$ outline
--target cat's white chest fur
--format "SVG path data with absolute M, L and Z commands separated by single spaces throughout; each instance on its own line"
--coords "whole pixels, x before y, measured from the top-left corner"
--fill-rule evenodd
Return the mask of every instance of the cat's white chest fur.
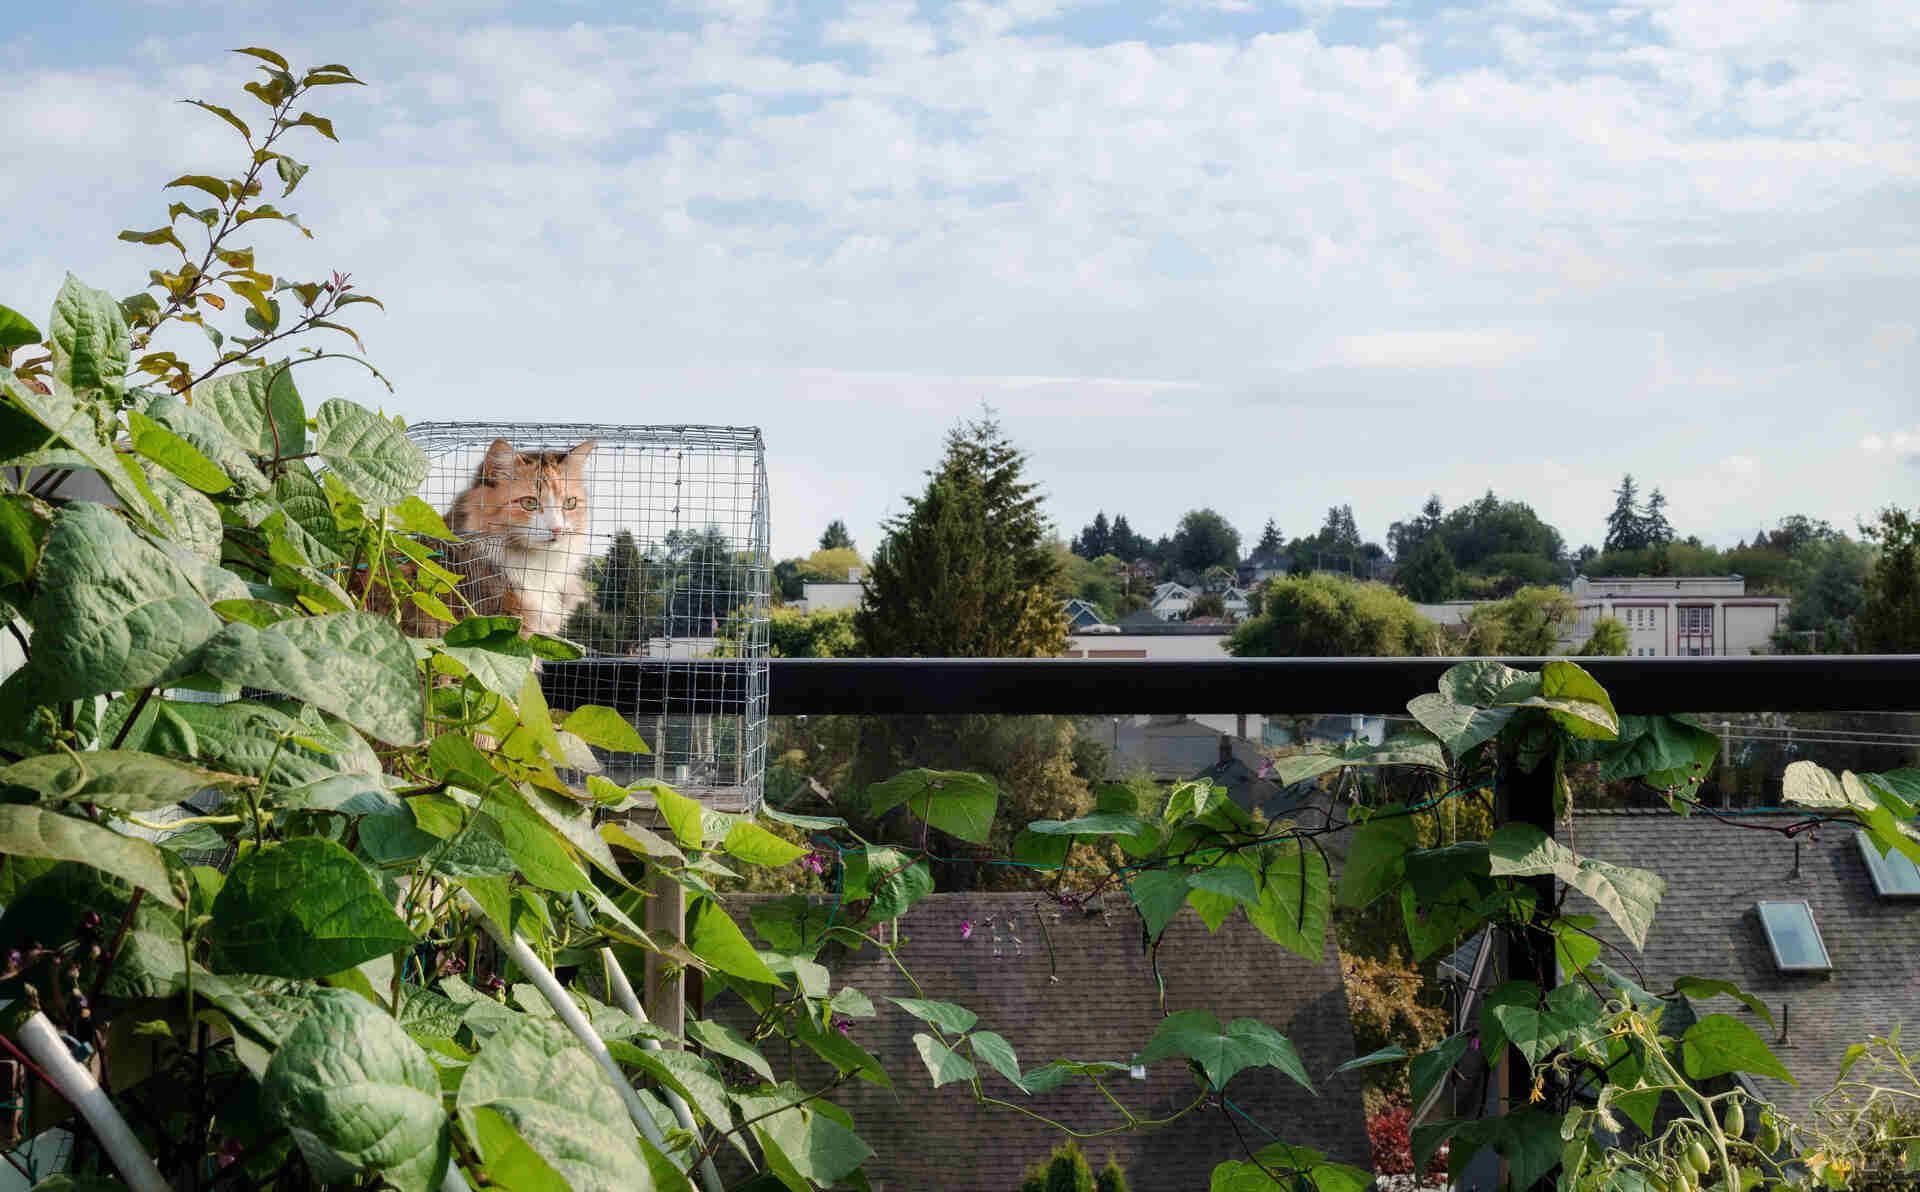
M 531 632 L 560 636 L 570 614 L 585 598 L 583 571 L 587 560 L 585 535 L 568 534 L 547 543 L 522 550 L 509 547 L 503 551 L 503 561 L 510 580 L 520 599 L 524 627 Z

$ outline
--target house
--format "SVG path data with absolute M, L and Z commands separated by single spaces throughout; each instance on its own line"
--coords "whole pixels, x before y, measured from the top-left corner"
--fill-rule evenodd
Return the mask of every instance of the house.
M 830 949 L 821 955 L 834 989 L 855 988 L 872 1000 L 876 1016 L 848 1018 L 847 1038 L 885 1062 L 892 1088 L 850 1080 L 827 1096 L 851 1115 L 857 1135 L 877 1152 L 865 1170 L 873 1188 L 886 1192 L 941 1188 L 1016 1189 L 1025 1170 L 1062 1141 L 1058 1129 L 1007 1108 L 977 1104 L 964 1081 L 934 1088 L 912 1037 L 926 1026 L 887 999 L 894 996 L 953 1002 L 979 1015 L 977 1028 L 1004 1036 L 1024 1071 L 1062 1057 L 1130 1063 L 1163 1020 L 1153 958 L 1141 948 L 1139 921 L 1124 893 L 1104 895 L 1078 911 L 1029 892 L 940 893 L 921 899 L 900 922 L 898 956 L 918 984 L 912 987 L 880 948 Z M 1319 1079 L 1355 1053 L 1347 996 L 1331 930 L 1320 963 L 1310 963 L 1272 943 L 1238 915 L 1213 936 L 1189 907 L 1174 917 L 1156 950 L 1168 1009 L 1207 1009 L 1223 1022 L 1255 1017 L 1289 1037 L 1320 1089 L 1317 1097 L 1270 1068 L 1250 1068 L 1233 1077 L 1226 1092 L 1249 1119 L 1342 1162 L 1370 1166 L 1358 1079 Z M 1167 1126 L 1122 1132 L 1082 1144 L 1096 1167 L 1114 1154 L 1135 1189 L 1206 1188 L 1214 1165 L 1245 1156 L 1228 1115 L 1216 1110 L 1190 1112 Z M 1032 1099 L 981 1063 L 983 1091 L 1084 1131 L 1123 1124 L 1112 1104 L 1084 1078 Z M 1174 1059 L 1114 1072 L 1105 1083 L 1114 1096 L 1142 1117 L 1164 1116 L 1192 1101 L 1198 1089 L 1184 1062 Z M 731 992 L 709 1004 L 710 1014 L 737 1027 L 752 1025 L 746 1009 Z M 825 1087 L 834 1074 L 804 1052 L 795 1079 L 805 1090 Z M 751 906 L 769 896 L 742 896 L 736 903 Z M 814 897 L 823 921 L 831 899 Z
M 1251 614 L 1250 591 L 1238 586 L 1229 586 L 1222 594 L 1226 618 L 1229 622 L 1236 623 L 1246 619 Z
M 1206 780 L 1226 792 L 1235 803 L 1249 811 L 1258 810 L 1270 820 L 1283 818 L 1297 811 L 1303 799 L 1264 775 L 1265 763 L 1248 742 L 1222 734 L 1218 739 L 1218 755 L 1215 763 L 1189 777 L 1195 780 Z
M 1125 564 L 1121 573 L 1124 580 L 1131 584 L 1148 585 L 1158 581 L 1159 569 L 1155 563 L 1145 559 L 1141 559 Z
M 1070 633 L 1083 631 L 1093 626 L 1102 626 L 1107 624 L 1098 607 L 1085 599 L 1073 598 L 1064 602 L 1063 609 Z
M 1746 596 L 1744 578 L 1736 574 L 1722 577 L 1628 577 L 1593 579 L 1577 575 L 1568 588 L 1581 613 L 1570 644 L 1577 645 L 1591 635 L 1593 623 L 1605 615 L 1626 623 L 1630 636 L 1630 654 L 1637 656 L 1690 656 L 1745 655 L 1770 652 L 1771 635 L 1785 623 L 1788 601 L 1779 597 Z
M 1169 581 L 1157 585 L 1149 601 L 1149 608 L 1159 620 L 1168 621 L 1184 619 L 1191 608 L 1196 592 L 1192 588 L 1176 582 Z
M 1898 854 L 1882 859 L 1857 829 L 1835 823 L 1793 838 L 1735 827 L 1702 815 L 1682 819 L 1663 810 L 1576 814 L 1571 837 L 1584 856 L 1653 870 L 1668 882 L 1644 949 L 1634 950 L 1591 901 L 1574 893 L 1568 910 L 1601 916 L 1598 932 L 1611 945 L 1627 949 L 1652 992 L 1664 991 L 1680 975 L 1729 980 L 1760 999 L 1773 1014 L 1773 1026 L 1728 997 L 1695 1003 L 1696 1014 L 1728 1013 L 1756 1030 L 1800 1085 L 1754 1076 L 1759 1092 L 1804 1121 L 1814 1098 L 1831 1088 L 1846 1048 L 1874 1034 L 1920 1029 L 1920 871 Z M 1740 824 L 1777 826 L 1806 820 L 1805 815 L 1742 815 Z M 1615 956 L 1609 963 L 1627 973 L 1634 967 Z
M 1200 578 L 1199 585 L 1202 591 L 1209 593 L 1223 593 L 1235 585 L 1236 573 L 1227 567 L 1217 565 L 1207 569 Z

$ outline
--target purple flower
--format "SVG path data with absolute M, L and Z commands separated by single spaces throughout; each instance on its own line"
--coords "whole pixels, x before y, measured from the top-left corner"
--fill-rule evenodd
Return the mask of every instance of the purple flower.
M 824 858 L 817 852 L 810 852 L 801 858 L 802 865 L 817 875 L 824 875 L 826 867 Z
M 1479 1050 L 1481 1042 L 1478 1036 L 1476 1036 L 1470 1039 L 1469 1046 L 1471 1050 Z
M 851 1019 L 837 1016 L 832 1019 L 831 1024 L 833 1028 L 844 1036 L 848 1035 L 850 1029 L 853 1024 Z
M 960 925 L 960 933 L 963 940 L 970 939 L 974 929 L 975 924 L 970 920 L 963 920 Z

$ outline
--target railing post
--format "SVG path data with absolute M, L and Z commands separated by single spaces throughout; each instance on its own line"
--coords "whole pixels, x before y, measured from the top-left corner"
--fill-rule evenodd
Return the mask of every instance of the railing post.
M 1553 876 L 1545 875 L 1520 879 L 1536 896 L 1536 911 L 1532 922 L 1507 936 L 1502 980 L 1536 980 L 1544 991 L 1555 986 L 1557 962 L 1552 935 L 1538 925 L 1539 920 L 1551 912 L 1557 893 Z M 1555 824 L 1553 780 L 1555 765 L 1551 759 L 1541 759 L 1532 771 L 1524 771 L 1513 758 L 1502 758 L 1503 776 L 1499 791 L 1500 823 L 1525 823 L 1553 837 Z M 1509 1043 L 1499 1060 L 1502 1080 L 1496 1083 L 1505 1099 L 1501 1112 L 1527 1109 L 1536 1074 L 1518 1049 Z M 1552 1192 L 1558 1181 L 1558 1164 L 1533 1186 L 1533 1192 Z

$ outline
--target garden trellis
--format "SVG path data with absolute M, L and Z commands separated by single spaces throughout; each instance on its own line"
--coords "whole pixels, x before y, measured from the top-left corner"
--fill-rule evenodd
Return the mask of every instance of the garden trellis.
M 591 702 L 615 706 L 628 718 L 652 752 L 599 754 L 605 777 L 623 784 L 654 778 L 721 810 L 750 810 L 759 803 L 764 781 L 771 572 L 768 499 L 763 440 L 757 427 L 435 422 L 414 424 L 407 432 L 432 461 L 419 495 L 442 514 L 471 483 L 491 444 L 502 438 L 520 452 L 565 452 L 588 440 L 596 443 L 583 468 L 589 517 L 583 545 L 567 562 L 583 572 L 558 633 L 586 649 L 583 659 L 545 663 L 541 682 L 556 710 Z

